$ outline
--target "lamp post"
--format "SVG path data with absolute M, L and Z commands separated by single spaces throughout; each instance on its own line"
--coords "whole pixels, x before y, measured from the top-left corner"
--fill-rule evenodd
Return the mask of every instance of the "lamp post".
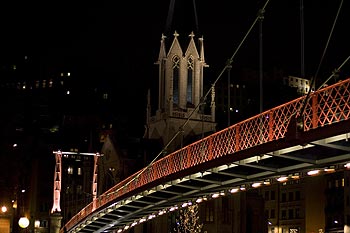
M 11 210 L 9 201 L 5 204 L 1 205 L 0 215 L 0 219 L 3 220 L 2 230 L 4 230 L 0 232 L 21 232 L 21 229 L 25 229 L 29 226 L 30 222 L 26 215 L 25 216 L 24 210 L 24 206 L 22 206 L 22 210 L 23 210 L 18 213 L 17 212 L 17 201 L 13 200 L 12 203 L 12 210 Z M 18 219 L 17 216 L 22 216 Z M 13 229 L 12 231 L 9 229 Z
M 24 194 L 26 191 L 27 190 L 23 189 L 21 191 L 21 197 L 20 195 L 21 200 L 20 207 L 22 211 L 20 211 L 19 219 L 18 221 L 18 225 L 20 228 L 21 229 L 27 229 L 28 225 L 29 227 L 30 222 L 27 216 L 26 217 L 25 208 Z

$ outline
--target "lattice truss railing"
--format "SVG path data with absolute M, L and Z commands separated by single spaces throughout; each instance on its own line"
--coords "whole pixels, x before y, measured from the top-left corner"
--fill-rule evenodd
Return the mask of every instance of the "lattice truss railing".
M 285 137 L 291 119 L 302 116 L 303 126 L 304 131 L 308 131 L 312 129 L 349 119 L 350 111 L 350 78 L 346 80 L 319 90 L 309 95 L 304 96 L 264 112 L 258 115 L 240 122 L 189 145 L 158 160 L 118 184 L 106 192 L 101 195 L 69 221 L 66 226 L 69 229 L 89 215 L 95 210 L 106 205 L 126 197 L 129 192 L 175 173 L 183 171 L 192 167 L 215 159 L 221 157 L 231 155 L 237 152 Z

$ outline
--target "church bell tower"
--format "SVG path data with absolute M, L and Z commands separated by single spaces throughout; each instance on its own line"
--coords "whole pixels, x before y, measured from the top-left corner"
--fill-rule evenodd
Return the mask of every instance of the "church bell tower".
M 179 34 L 175 31 L 173 39 L 168 51 L 166 48 L 166 37 L 162 35 L 160 43 L 160 50 L 158 59 L 155 63 L 158 67 L 158 98 L 156 109 L 152 114 L 151 107 L 151 95 L 149 90 L 148 95 L 146 129 L 144 138 L 149 139 L 159 139 L 163 145 L 161 146 L 169 145 L 167 151 L 171 152 L 190 142 L 198 140 L 202 136 L 214 132 L 216 128 L 215 117 L 215 96 L 214 87 L 210 91 L 210 95 L 205 99 L 203 98 L 206 92 L 203 87 L 204 75 L 204 68 L 208 67 L 204 58 L 204 49 L 203 38 L 199 38 L 197 47 L 195 41 L 195 36 L 193 32 L 188 36 L 188 44 L 186 50 L 182 50 L 179 40 Z

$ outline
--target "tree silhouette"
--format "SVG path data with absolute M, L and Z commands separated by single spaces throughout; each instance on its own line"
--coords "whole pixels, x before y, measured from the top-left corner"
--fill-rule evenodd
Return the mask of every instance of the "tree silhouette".
M 179 214 L 179 215 L 176 221 L 176 225 L 174 229 L 174 233 L 197 233 L 201 232 L 203 225 L 204 224 L 200 224 L 198 212 L 198 206 L 199 205 L 195 204 L 194 205 L 190 205 L 186 208 L 180 209 Z

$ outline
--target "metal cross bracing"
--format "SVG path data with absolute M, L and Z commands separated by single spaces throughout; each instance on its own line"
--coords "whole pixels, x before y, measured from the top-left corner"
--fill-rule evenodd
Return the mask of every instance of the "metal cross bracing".
M 53 206 L 50 213 L 61 212 L 60 201 L 61 201 L 61 197 L 62 173 L 62 156 L 75 155 L 90 156 L 94 156 L 93 174 L 92 181 L 92 194 L 93 200 L 95 200 L 97 196 L 97 167 L 98 157 L 102 155 L 98 153 L 71 152 L 63 152 L 59 150 L 60 151 L 52 151 L 55 155 L 56 165 L 55 164 L 54 181 L 53 202 Z
M 195 142 L 156 161 L 113 187 L 98 197 L 64 225 L 68 232 L 116 232 L 127 228 L 167 211 L 177 208 L 182 204 L 216 193 L 227 192 L 233 188 L 251 188 L 252 183 L 259 182 L 275 182 L 275 178 L 283 176 L 291 178 L 305 176 L 309 170 L 331 167 L 338 169 L 345 169 L 344 164 L 350 162 L 350 78 L 317 91 L 308 96 L 301 97 L 238 123 Z M 304 107 L 304 111 L 302 115 L 299 110 Z

